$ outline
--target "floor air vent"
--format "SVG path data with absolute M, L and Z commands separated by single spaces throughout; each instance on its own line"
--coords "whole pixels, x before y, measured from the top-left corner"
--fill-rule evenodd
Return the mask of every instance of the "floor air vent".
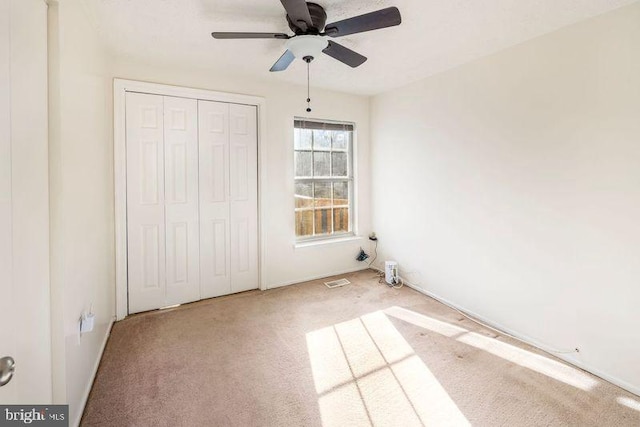
M 350 283 L 347 279 L 343 278 L 341 279 L 339 279 L 327 282 L 324 282 L 327 287 L 330 288 L 334 288 L 339 287 L 350 284 Z

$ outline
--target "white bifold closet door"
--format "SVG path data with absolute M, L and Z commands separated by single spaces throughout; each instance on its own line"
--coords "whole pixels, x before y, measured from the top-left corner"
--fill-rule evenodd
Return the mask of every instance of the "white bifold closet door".
M 255 106 L 233 104 L 137 93 L 127 93 L 126 100 L 128 277 L 129 313 L 133 313 L 258 288 L 257 209 L 257 112 Z
M 251 106 L 208 101 L 198 101 L 199 120 L 200 174 L 200 239 L 201 297 L 206 298 L 258 288 L 257 211 L 257 124 L 256 106 Z
M 200 299 L 199 278 L 198 170 L 198 129 L 196 100 L 145 94 L 127 93 L 126 107 L 128 274 L 129 313 L 133 313 L 196 300 Z

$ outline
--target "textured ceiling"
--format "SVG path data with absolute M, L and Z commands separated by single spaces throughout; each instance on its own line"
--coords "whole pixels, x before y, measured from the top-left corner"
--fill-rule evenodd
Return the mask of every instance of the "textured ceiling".
M 368 61 L 355 70 L 324 55 L 311 64 L 312 86 L 360 94 L 373 94 L 406 84 L 612 9 L 632 3 L 637 0 L 316 0 L 327 11 L 328 23 L 389 6 L 398 6 L 403 20 L 401 26 L 335 39 L 340 43 L 368 57 Z M 83 0 L 95 26 L 108 48 L 116 54 L 161 62 L 174 62 L 182 66 L 204 68 L 265 80 L 304 84 L 306 77 L 305 64 L 298 59 L 284 72 L 270 74 L 268 70 L 284 51 L 284 40 L 213 40 L 210 31 L 290 32 L 285 20 L 284 10 L 278 0 Z

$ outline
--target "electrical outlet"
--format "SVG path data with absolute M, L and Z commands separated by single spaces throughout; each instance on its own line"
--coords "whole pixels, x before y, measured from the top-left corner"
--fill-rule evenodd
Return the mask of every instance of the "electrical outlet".
M 80 334 L 87 332 L 91 332 L 94 328 L 95 319 L 95 315 L 93 313 L 93 304 L 91 302 L 89 312 L 83 312 L 80 319 Z
M 95 321 L 95 315 L 92 313 L 87 313 L 82 316 L 80 322 L 80 332 L 83 333 L 90 332 L 93 330 Z

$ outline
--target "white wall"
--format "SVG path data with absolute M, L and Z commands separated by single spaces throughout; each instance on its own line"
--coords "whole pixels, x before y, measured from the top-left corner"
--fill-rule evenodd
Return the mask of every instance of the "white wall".
M 356 122 L 357 130 L 357 155 L 356 162 L 358 170 L 357 204 L 358 208 L 357 222 L 359 234 L 366 236 L 370 230 L 369 163 L 369 101 L 367 97 L 344 94 L 311 88 L 313 113 L 306 114 L 306 87 L 261 81 L 238 79 L 229 74 L 217 75 L 208 70 L 184 69 L 178 68 L 173 64 L 159 64 L 143 62 L 128 58 L 114 58 L 112 69 L 114 77 L 121 78 L 259 96 L 266 98 L 267 124 L 267 134 L 263 141 L 266 146 L 266 164 L 267 182 L 264 190 L 267 202 L 266 211 L 266 279 L 268 287 L 273 287 L 364 268 L 364 264 L 354 260 L 366 239 L 311 247 L 295 248 L 293 158 L 293 117 L 298 116 Z
M 407 279 L 427 291 L 541 345 L 558 349 L 580 348 L 580 354 L 563 355 L 568 359 L 639 394 L 640 390 L 640 341 L 638 337 L 640 289 L 640 166 L 640 4 L 636 3 L 427 79 L 375 97 L 372 101 L 373 228 L 380 236 L 381 259 L 395 259 Z
M 51 399 L 51 380 L 49 268 L 49 238 L 47 122 L 47 55 L 46 4 L 41 0 L 0 0 L 0 147 L 0 220 L 3 224 L 0 228 L 0 357 L 11 356 L 16 360 L 16 370 L 12 381 L 0 389 L 0 403 L 48 403 Z
M 78 422 L 115 310 L 113 180 L 111 81 L 108 71 L 108 57 L 87 17 L 82 2 L 78 0 L 51 2 L 49 11 L 50 103 L 50 160 L 51 222 L 51 268 L 54 378 L 54 402 L 70 404 L 71 426 Z M 95 330 L 78 338 L 79 318 L 83 311 L 88 311 L 92 303 L 96 319 Z

